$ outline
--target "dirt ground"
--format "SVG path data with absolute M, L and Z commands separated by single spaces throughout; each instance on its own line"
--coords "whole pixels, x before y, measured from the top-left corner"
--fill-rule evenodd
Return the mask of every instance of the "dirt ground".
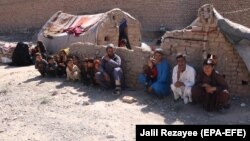
M 143 90 L 134 90 L 128 89 L 123 91 L 121 96 L 113 96 L 111 91 L 104 91 L 95 87 L 87 87 L 78 82 L 69 82 L 62 78 L 42 78 L 33 66 L 23 67 L 10 67 L 6 65 L 0 64 L 0 141 L 92 141 L 135 141 L 135 126 L 139 124 L 158 124 L 162 125 L 189 124 L 246 124 L 250 124 L 250 97 L 246 97 L 232 96 L 231 104 L 231 108 L 224 113 L 214 112 L 209 113 L 203 110 L 201 106 L 188 104 L 184 106 L 183 101 L 173 102 L 173 94 L 163 99 L 159 99 L 155 96 L 146 94 Z M 20 35 L 15 35 L 11 34 L 8 36 L 4 35 L 0 35 L 0 41 L 8 42 L 29 41 L 33 40 L 33 36 L 26 36 L 26 34 Z M 122 102 L 122 96 L 131 96 L 138 100 L 137 102 L 130 104 Z
M 250 124 L 250 112 L 249 108 L 250 102 L 249 98 L 232 96 L 232 107 L 225 113 L 214 112 L 210 113 L 203 110 L 201 106 L 194 106 L 190 104 L 184 105 L 182 101 L 175 103 L 172 95 L 163 99 L 159 99 L 154 96 L 146 94 L 143 90 L 125 90 L 121 96 L 113 96 L 110 91 L 104 91 L 98 88 L 87 87 L 78 82 L 69 82 L 62 78 L 42 78 L 33 66 L 23 67 L 10 67 L 2 64 L 0 67 L 0 140 L 3 141 L 59 141 L 87 141 L 104 140 L 113 141 L 131 141 L 135 140 L 135 125 L 140 124 L 166 124 L 170 125 L 175 124 Z M 137 102 L 130 104 L 122 102 L 121 98 L 128 95 L 136 98 Z

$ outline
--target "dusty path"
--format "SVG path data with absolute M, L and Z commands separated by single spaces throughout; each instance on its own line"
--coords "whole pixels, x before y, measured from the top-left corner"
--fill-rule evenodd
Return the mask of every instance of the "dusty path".
M 250 109 L 249 111 L 250 102 L 249 98 L 237 97 L 233 97 L 231 109 L 225 113 L 217 113 L 219 112 L 210 113 L 203 111 L 200 106 L 184 105 L 183 102 L 174 103 L 172 95 L 162 100 L 150 95 L 145 94 L 143 91 L 124 91 L 122 96 L 113 96 L 110 91 L 102 91 L 97 88 L 87 87 L 83 86 L 79 83 L 68 82 L 64 79 L 57 78 L 53 79 L 39 77 L 39 73 L 34 68 L 34 66 L 16 68 L 0 65 L 0 141 L 91 141 L 101 141 L 131 141 L 135 140 L 135 125 L 138 124 L 250 124 Z M 137 102 L 132 104 L 122 103 L 121 98 L 125 95 L 129 95 L 136 98 Z

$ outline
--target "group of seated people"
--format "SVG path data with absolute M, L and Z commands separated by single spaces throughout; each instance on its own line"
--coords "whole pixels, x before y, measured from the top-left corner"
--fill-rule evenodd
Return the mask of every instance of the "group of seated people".
M 114 51 L 114 46 L 110 43 L 106 48 L 106 53 L 101 59 L 92 57 L 84 58 L 84 60 L 80 60 L 77 56 L 68 56 L 67 54 L 68 50 L 66 49 L 61 50 L 58 55 L 48 56 L 46 60 L 39 52 L 35 54 L 36 61 L 35 63 L 35 67 L 40 73 L 43 77 L 47 76 L 52 77 L 65 77 L 69 80 L 76 81 L 81 81 L 85 85 L 89 86 L 90 85 L 94 86 L 98 85 L 106 89 L 114 88 L 115 89 L 113 93 L 114 95 L 118 95 L 121 93 L 121 89 L 123 85 L 123 73 L 121 67 L 121 59 Z
M 174 100 L 176 101 L 182 98 L 185 104 L 190 102 L 195 103 L 202 104 L 204 109 L 208 111 L 212 111 L 216 110 L 223 111 L 230 107 L 229 98 L 230 100 L 230 95 L 228 90 L 228 86 L 223 76 L 219 72 L 214 69 L 217 63 L 217 59 L 215 55 L 209 54 L 203 62 L 202 71 L 197 74 L 193 67 L 187 64 L 186 59 L 186 55 L 180 53 L 176 55 L 176 59 L 177 65 L 173 68 L 172 73 L 172 84 L 170 84 L 170 67 L 166 59 L 163 59 L 163 51 L 159 48 L 154 51 L 153 57 L 150 57 L 147 63 L 144 67 L 144 73 L 140 75 L 139 79 L 140 83 L 145 85 L 147 92 L 155 94 L 160 97 L 164 96 L 169 95 L 170 91 L 169 92 L 170 87 L 174 95 Z
M 139 77 L 139 82 L 145 86 L 148 93 L 153 93 L 160 97 L 169 95 L 171 89 L 174 95 L 175 102 L 179 99 L 183 99 L 184 103 L 186 104 L 190 102 L 195 103 L 202 103 L 204 108 L 208 111 L 226 109 L 230 107 L 229 98 L 228 86 L 223 76 L 218 73 L 215 69 L 216 61 L 216 55 L 208 55 L 207 59 L 204 60 L 202 70 L 201 72 L 196 74 L 195 69 L 186 63 L 186 56 L 183 54 L 177 54 L 176 59 L 177 65 L 170 71 L 170 66 L 168 62 L 164 57 L 163 49 L 159 48 L 154 51 L 153 56 L 151 56 L 144 67 L 144 72 Z M 60 51 L 58 55 L 51 56 L 47 56 L 47 59 L 39 52 L 35 54 L 36 58 L 35 68 L 40 72 L 42 76 L 58 77 L 67 77 L 67 80 L 80 81 L 87 85 L 98 85 L 106 89 L 114 88 L 114 94 L 117 95 L 121 94 L 121 90 L 124 85 L 123 74 L 121 67 L 121 58 L 115 53 L 113 44 L 106 45 L 106 54 L 101 59 L 97 58 L 85 58 L 81 62 L 77 56 L 67 56 L 67 50 L 65 49 Z M 170 72 L 172 73 L 172 84 L 170 84 Z

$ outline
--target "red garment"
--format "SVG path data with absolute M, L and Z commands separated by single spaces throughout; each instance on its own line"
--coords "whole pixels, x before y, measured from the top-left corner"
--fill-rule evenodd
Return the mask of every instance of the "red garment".
M 150 77 L 151 78 L 156 78 L 157 76 L 157 69 L 155 65 L 151 68 L 148 66 L 146 66 L 145 71 L 146 76 Z
M 38 53 L 40 51 L 35 48 L 32 49 L 31 50 L 31 56 L 34 57 L 35 57 L 36 53 Z
M 80 25 L 75 27 L 70 27 L 66 29 L 63 30 L 63 32 L 67 32 L 69 34 L 73 34 L 77 37 L 80 37 L 78 36 L 84 32 L 88 31 L 94 24 L 93 24 L 89 26 L 84 28 Z
M 75 27 L 69 27 L 69 28 L 64 30 L 64 32 L 67 32 L 69 34 L 73 34 L 78 37 L 80 34 L 84 32 L 84 30 L 80 27 L 82 26 L 79 26 Z

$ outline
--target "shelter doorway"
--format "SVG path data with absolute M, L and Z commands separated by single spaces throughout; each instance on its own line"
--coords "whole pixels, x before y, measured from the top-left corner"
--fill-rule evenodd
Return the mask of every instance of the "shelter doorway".
M 119 38 L 118 45 L 119 47 L 123 47 L 126 46 L 126 48 L 131 49 L 131 46 L 129 42 L 128 35 L 128 31 L 127 20 L 124 18 L 123 18 L 120 23 L 119 28 Z

